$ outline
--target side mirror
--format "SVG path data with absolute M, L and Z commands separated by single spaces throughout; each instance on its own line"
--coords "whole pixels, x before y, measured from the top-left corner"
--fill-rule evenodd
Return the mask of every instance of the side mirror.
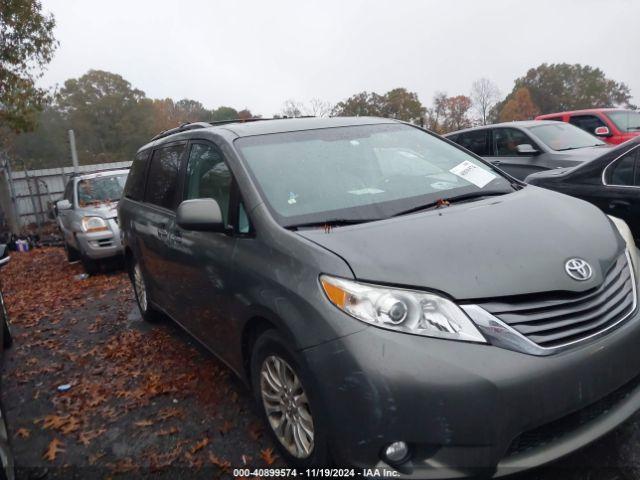
M 519 154 L 531 155 L 535 155 L 539 153 L 539 151 L 530 144 L 521 144 L 516 147 Z
M 56 204 L 58 210 L 68 210 L 72 208 L 72 204 L 66 199 L 62 199 L 64 200 L 59 200 Z
M 600 126 L 602 127 L 598 127 L 594 130 L 594 134 L 597 136 L 603 137 L 607 137 L 611 136 L 611 133 L 608 127 L 604 126 Z
M 186 200 L 181 203 L 177 209 L 176 222 L 180 227 L 186 230 L 219 232 L 223 232 L 225 228 L 221 211 L 217 201 L 212 199 L 194 199 L 192 200 Z

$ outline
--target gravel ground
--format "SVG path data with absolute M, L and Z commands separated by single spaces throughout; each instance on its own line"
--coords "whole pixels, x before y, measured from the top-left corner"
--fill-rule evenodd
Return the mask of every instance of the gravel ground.
M 1 398 L 6 411 L 16 460 L 18 478 L 230 478 L 231 468 L 247 465 L 258 468 L 282 466 L 257 416 L 249 393 L 227 368 L 169 321 L 151 325 L 142 321 L 137 311 L 126 274 L 116 271 L 77 281 L 81 266 L 67 264 L 61 249 L 44 248 L 25 254 L 16 254 L 2 273 L 3 287 L 13 327 L 15 343 L 4 359 Z M 516 477 L 531 480 L 607 480 L 640 478 L 640 414 L 617 430 L 589 447 L 550 466 Z

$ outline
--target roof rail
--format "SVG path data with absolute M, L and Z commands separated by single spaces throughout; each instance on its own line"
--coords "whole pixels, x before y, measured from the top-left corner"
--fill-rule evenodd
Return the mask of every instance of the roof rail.
M 115 167 L 93 170 L 88 170 L 84 171 L 72 172 L 66 175 L 70 178 L 87 175 L 92 175 L 98 173 L 105 173 L 113 171 L 126 170 L 131 167 L 122 167 Z
M 213 126 L 225 125 L 227 124 L 252 122 L 268 120 L 286 119 L 291 117 L 272 118 L 252 117 L 251 118 L 222 120 L 209 122 L 202 122 L 184 123 L 177 127 L 163 131 L 154 137 L 149 141 L 154 141 L 168 136 L 172 134 L 195 129 L 206 128 Z M 313 118 L 313 116 L 305 116 L 297 118 Z

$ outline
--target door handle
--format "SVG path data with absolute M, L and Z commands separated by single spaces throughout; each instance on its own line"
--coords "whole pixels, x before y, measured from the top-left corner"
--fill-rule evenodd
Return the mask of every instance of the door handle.
M 500 166 L 502 162 L 498 160 L 493 161 L 491 162 L 492 164 L 498 166 L 499 164 Z
M 616 210 L 614 209 L 622 210 L 626 210 L 630 208 L 631 207 L 631 203 L 627 201 L 623 200 L 614 200 L 609 203 L 609 209 Z

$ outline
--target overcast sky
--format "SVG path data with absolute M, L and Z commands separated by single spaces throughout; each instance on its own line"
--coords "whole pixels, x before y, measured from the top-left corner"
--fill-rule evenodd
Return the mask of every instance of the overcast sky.
M 496 82 L 504 95 L 511 90 L 514 79 L 540 63 L 566 62 L 587 64 L 602 68 L 609 77 L 629 84 L 636 103 L 640 103 L 640 0 L 374 0 L 42 0 L 45 10 L 53 12 L 57 22 L 56 35 L 61 45 L 40 84 L 49 87 L 96 68 L 118 73 L 152 98 L 189 98 L 201 101 L 208 108 L 226 105 L 268 116 L 278 113 L 284 100 L 291 98 L 304 101 L 317 97 L 334 103 L 363 90 L 382 92 L 401 86 L 417 92 L 423 104 L 429 104 L 435 91 L 468 95 L 472 81 L 483 76 Z

